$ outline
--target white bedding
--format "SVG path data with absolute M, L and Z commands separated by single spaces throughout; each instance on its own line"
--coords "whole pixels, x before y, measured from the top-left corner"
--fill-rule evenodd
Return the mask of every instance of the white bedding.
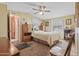
M 55 32 L 50 32 L 38 31 L 33 31 L 32 34 L 33 37 L 36 38 L 40 39 L 41 40 L 45 41 L 50 45 L 52 45 L 53 44 L 55 40 L 59 40 L 60 38 L 60 36 L 58 32 L 54 31 Z

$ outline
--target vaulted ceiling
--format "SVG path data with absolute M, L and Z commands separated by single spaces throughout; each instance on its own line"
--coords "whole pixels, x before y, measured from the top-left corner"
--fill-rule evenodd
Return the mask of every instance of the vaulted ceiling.
M 64 16 L 68 15 L 75 14 L 75 3 L 73 2 L 7 2 L 3 3 L 8 5 L 8 7 L 9 11 L 10 10 L 22 12 L 29 13 L 36 17 L 41 18 L 48 19 L 57 17 Z M 47 13 L 45 13 L 44 17 L 43 15 L 35 14 L 34 15 L 35 11 L 33 10 L 32 9 L 32 8 L 36 8 L 38 5 L 42 5 L 40 4 L 46 5 L 48 9 L 50 9 L 51 12 Z

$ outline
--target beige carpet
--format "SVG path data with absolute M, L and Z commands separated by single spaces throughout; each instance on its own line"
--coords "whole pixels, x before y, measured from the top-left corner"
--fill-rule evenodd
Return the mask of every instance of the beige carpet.
M 49 52 L 50 48 L 47 46 L 33 41 L 28 44 L 31 44 L 31 47 L 26 48 L 20 51 L 20 56 L 49 56 Z

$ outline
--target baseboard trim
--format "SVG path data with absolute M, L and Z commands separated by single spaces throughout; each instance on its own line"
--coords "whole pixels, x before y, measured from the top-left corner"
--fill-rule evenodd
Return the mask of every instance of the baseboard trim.
M 45 41 L 32 37 L 34 38 L 32 40 L 36 42 L 40 43 L 49 47 L 51 46 Z

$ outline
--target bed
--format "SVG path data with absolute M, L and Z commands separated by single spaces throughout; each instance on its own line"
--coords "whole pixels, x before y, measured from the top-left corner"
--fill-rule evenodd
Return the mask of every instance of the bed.
M 33 31 L 32 33 L 32 37 L 36 38 L 43 41 L 47 42 L 47 43 L 50 47 L 54 42 L 55 41 L 60 39 L 60 35 L 57 31 L 51 32 L 38 31 Z

